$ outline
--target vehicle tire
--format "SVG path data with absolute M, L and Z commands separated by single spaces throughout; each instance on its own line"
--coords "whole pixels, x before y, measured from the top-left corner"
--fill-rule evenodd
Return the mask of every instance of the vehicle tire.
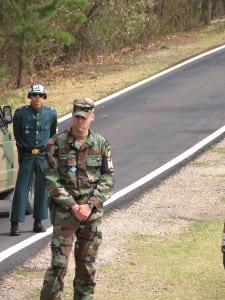
M 34 200 L 35 184 L 35 174 L 33 174 L 33 176 L 29 192 L 28 197 L 28 201 L 27 205 L 30 210 L 33 211 L 34 207 Z

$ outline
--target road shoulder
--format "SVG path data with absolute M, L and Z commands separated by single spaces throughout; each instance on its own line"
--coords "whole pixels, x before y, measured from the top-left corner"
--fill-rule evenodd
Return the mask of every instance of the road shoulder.
M 98 265 L 100 267 L 108 264 L 113 265 L 122 264 L 128 254 L 125 250 L 126 246 L 135 234 L 162 235 L 162 236 L 181 233 L 188 230 L 193 222 L 212 220 L 217 220 L 221 221 L 221 232 L 225 213 L 224 191 L 225 191 L 224 179 L 225 151 L 225 140 L 223 140 L 215 145 L 192 161 L 188 163 L 175 173 L 164 180 L 157 186 L 151 189 L 142 195 L 138 201 L 129 206 L 114 210 L 103 219 L 102 229 L 104 238 L 99 254 Z M 17 300 L 23 299 L 27 299 L 27 295 L 34 290 L 38 291 L 42 286 L 44 272 L 50 262 L 50 245 L 35 257 L 25 262 L 22 266 L 6 275 L 0 282 L 0 299 L 14 299 L 17 294 Z M 98 272 L 98 282 L 96 290 L 96 299 L 104 287 L 105 280 L 110 281 L 110 269 L 107 279 L 101 277 L 101 271 Z M 71 256 L 70 264 L 65 285 L 72 288 L 71 282 L 74 268 L 73 257 Z

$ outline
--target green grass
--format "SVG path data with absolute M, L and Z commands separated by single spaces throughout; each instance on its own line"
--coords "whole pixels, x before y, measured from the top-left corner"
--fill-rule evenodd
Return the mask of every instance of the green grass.
M 120 299 L 129 300 L 188 300 L 192 299 L 201 300 L 221 300 L 225 299 L 225 292 L 224 279 L 225 273 L 222 263 L 222 254 L 220 250 L 221 235 L 223 227 L 222 221 L 210 221 L 194 223 L 189 230 L 181 234 L 165 236 L 139 235 L 135 235 L 125 247 L 127 255 L 122 262 L 100 266 L 98 269 L 97 284 L 95 296 L 94 300 L 116 300 Z M 66 276 L 64 295 L 63 299 L 72 299 L 73 291 L 72 287 L 73 273 L 71 269 Z M 27 292 L 26 296 L 34 300 L 39 299 L 40 287 L 38 287 L 33 290 Z M 36 276 L 39 278 L 45 274 L 39 272 Z M 28 276 L 29 272 L 25 272 L 24 276 Z
M 158 237 L 160 236 L 136 235 L 127 247 L 128 259 L 121 265 L 110 265 L 100 268 L 101 277 L 108 278 L 104 280 L 104 286 L 97 287 L 96 300 L 102 300 L 106 298 L 109 300 L 124 299 L 128 300 L 167 299 L 211 299 L 225 299 L 224 272 L 222 264 L 222 255 L 220 252 L 220 239 L 222 230 L 222 226 L 221 222 L 212 221 L 206 222 L 195 223 L 189 231 L 179 235 Z
M 214 147 L 210 150 L 210 151 L 222 154 L 225 154 L 225 148 L 223 147 L 216 147 L 218 148 Z
M 189 163 L 193 166 L 198 167 L 208 167 L 209 165 L 209 163 L 207 162 L 196 161 L 192 161 Z

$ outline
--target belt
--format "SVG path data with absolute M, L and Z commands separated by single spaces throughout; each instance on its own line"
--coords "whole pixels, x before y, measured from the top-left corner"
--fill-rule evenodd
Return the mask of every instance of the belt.
M 32 148 L 34 149 L 23 148 L 23 152 L 26 153 L 32 154 L 33 155 L 37 155 L 46 151 L 46 147 L 42 147 L 40 148 Z

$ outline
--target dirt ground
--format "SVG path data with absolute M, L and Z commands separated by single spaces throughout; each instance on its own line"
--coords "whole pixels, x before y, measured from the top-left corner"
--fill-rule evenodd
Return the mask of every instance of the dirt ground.
M 106 216 L 103 220 L 102 228 L 104 237 L 103 242 L 99 254 L 98 265 L 109 263 L 112 264 L 121 264 L 126 256 L 124 249 L 124 245 L 126 245 L 135 233 L 158 235 L 166 235 L 183 232 L 188 229 L 193 222 L 204 220 L 221 220 L 221 233 L 225 212 L 224 191 L 225 193 L 224 176 L 225 154 L 220 149 L 225 147 L 225 140 L 222 141 L 183 167 L 174 174 L 165 179 L 157 186 L 143 194 L 137 202 L 126 208 L 114 210 L 111 214 Z M 35 289 L 40 290 L 43 279 L 43 273 L 50 261 L 50 250 L 48 246 L 37 256 L 27 261 L 17 270 L 11 272 L 0 281 L 0 299 L 15 300 L 30 299 L 27 295 L 27 291 Z M 105 278 L 101 278 L 101 274 L 98 274 L 97 283 L 97 293 L 99 288 L 104 289 Z M 68 273 L 73 274 L 74 265 L 72 256 Z

